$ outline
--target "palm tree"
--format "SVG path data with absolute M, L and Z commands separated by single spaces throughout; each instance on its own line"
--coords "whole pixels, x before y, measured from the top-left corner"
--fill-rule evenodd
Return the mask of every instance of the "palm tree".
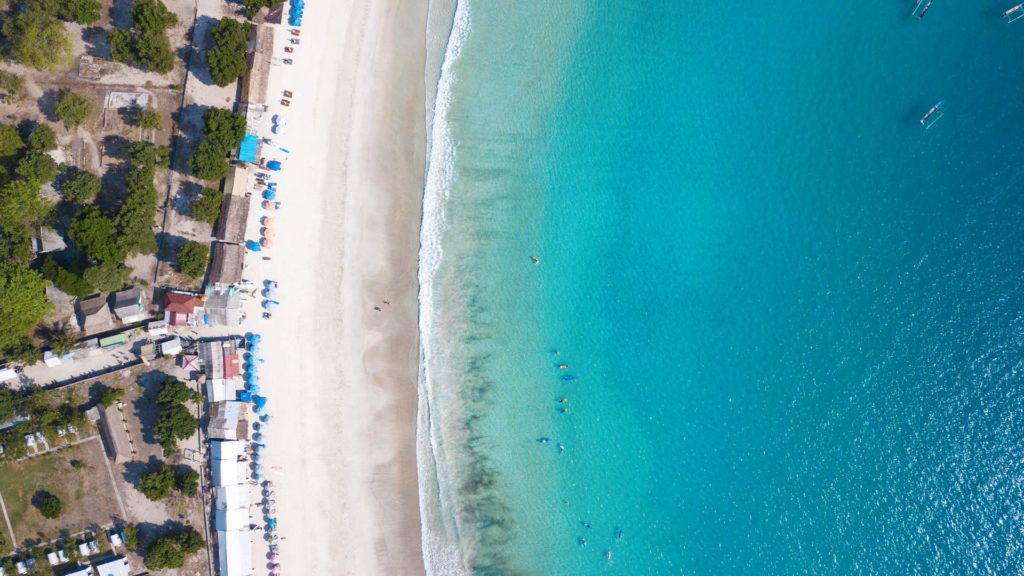
M 78 333 L 70 325 L 57 323 L 53 327 L 49 332 L 48 338 L 52 351 L 59 355 L 63 355 L 71 351 L 77 343 L 78 337 Z

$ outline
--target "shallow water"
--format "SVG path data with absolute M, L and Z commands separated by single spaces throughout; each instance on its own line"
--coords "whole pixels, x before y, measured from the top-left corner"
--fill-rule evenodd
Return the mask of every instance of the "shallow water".
M 421 463 L 435 462 L 438 482 L 428 495 L 427 548 L 434 574 L 533 574 L 1013 574 L 1023 565 L 1021 496 L 1024 398 L 1019 391 L 1022 341 L 1021 152 L 1024 27 L 1006 26 L 1001 4 L 935 5 L 923 21 L 908 16 L 913 3 L 814 5 L 789 1 L 737 6 L 706 2 L 487 3 L 463 1 L 441 82 L 426 199 L 423 258 L 424 408 Z M 927 132 L 917 120 L 941 97 L 947 114 Z

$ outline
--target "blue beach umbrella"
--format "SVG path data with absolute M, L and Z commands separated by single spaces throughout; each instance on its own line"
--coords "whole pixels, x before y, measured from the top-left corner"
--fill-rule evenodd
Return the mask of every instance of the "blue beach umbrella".
M 258 242 L 251 240 L 246 240 L 246 248 L 252 251 L 257 252 L 261 251 L 262 248 Z
M 259 442 L 263 439 L 263 437 L 261 433 L 258 432 L 253 434 L 253 437 L 252 437 L 254 441 Z
M 239 395 L 239 400 L 243 402 L 252 402 L 253 395 L 251 393 L 247 392 L 241 392 Z
M 257 463 L 263 462 L 262 461 L 263 456 L 259 453 L 255 453 L 253 457 L 253 461 Z
M 273 419 L 273 418 L 270 414 L 266 413 L 260 416 L 260 420 L 265 423 L 270 423 Z
M 264 191 L 263 196 L 264 199 L 269 200 L 274 200 L 276 197 L 276 192 L 273 190 L 269 190 Z
M 248 390 L 251 394 L 256 394 L 260 392 L 260 386 L 254 383 L 249 385 Z

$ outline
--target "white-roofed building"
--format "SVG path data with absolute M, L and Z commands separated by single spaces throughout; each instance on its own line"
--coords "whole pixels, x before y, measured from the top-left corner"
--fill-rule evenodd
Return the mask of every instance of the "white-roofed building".
M 64 576 L 95 576 L 91 568 L 87 566 L 78 566 L 72 570 L 74 571 L 64 573 Z
M 0 370 L 0 382 L 3 382 L 17 378 L 18 376 L 17 372 L 12 368 L 4 368 Z
M 251 532 L 246 530 L 221 531 L 217 531 L 218 563 L 220 576 L 250 576 L 253 572 L 252 559 L 253 561 Z
M 246 476 L 244 467 L 244 463 L 231 460 L 213 460 L 211 463 L 211 473 L 214 486 L 222 486 L 234 484 L 240 484 L 246 481 Z
M 250 500 L 250 495 L 249 486 L 244 484 L 234 484 L 236 485 L 220 486 L 216 486 L 214 496 L 217 509 L 248 508 Z
M 131 576 L 127 558 L 123 556 L 117 556 L 104 562 L 93 564 L 98 576 Z
M 249 525 L 249 517 L 247 509 L 237 508 L 223 510 L 218 508 L 215 512 L 215 526 L 218 531 L 248 530 Z
M 240 441 L 211 441 L 211 458 L 214 460 L 229 460 L 236 461 L 243 455 L 245 442 Z

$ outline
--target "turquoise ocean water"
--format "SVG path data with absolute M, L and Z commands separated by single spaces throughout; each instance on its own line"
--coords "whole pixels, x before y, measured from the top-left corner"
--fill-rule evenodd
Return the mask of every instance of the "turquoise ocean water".
M 431 574 L 622 574 L 1016 574 L 1024 571 L 1024 238 L 1020 232 L 1024 208 L 1024 22 L 1007 26 L 1000 15 L 1013 1 L 936 2 L 922 21 L 910 16 L 914 1 L 725 3 L 693 0 L 514 2 L 461 1 L 446 45 L 434 111 L 421 259 L 423 351 L 420 452 L 426 554 Z M 942 97 L 946 116 L 927 132 L 917 120 Z

